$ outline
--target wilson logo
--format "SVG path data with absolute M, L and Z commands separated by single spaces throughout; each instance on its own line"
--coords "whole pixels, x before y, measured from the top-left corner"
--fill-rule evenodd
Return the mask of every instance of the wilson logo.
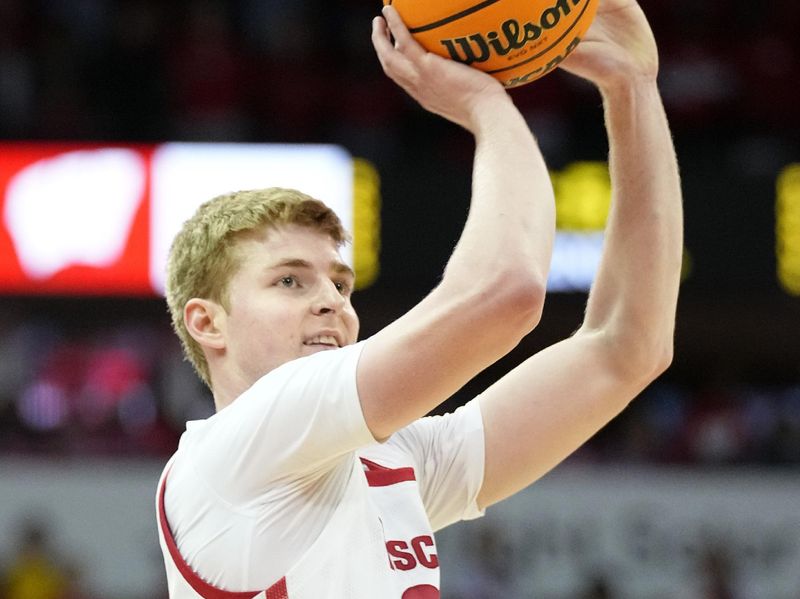
M 468 64 L 485 62 L 493 55 L 504 56 L 540 39 L 544 33 L 558 25 L 562 18 L 567 17 L 575 8 L 589 0 L 557 0 L 553 5 L 543 11 L 539 18 L 527 22 L 521 23 L 515 19 L 508 19 L 502 23 L 499 30 L 440 40 L 453 60 Z

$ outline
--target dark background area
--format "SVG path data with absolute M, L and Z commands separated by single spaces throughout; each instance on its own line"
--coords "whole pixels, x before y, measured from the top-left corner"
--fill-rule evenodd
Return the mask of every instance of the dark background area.
M 468 134 L 420 109 L 382 74 L 369 42 L 370 20 L 380 10 L 378 1 L 222 0 L 91 0 L 59 1 L 0 0 L 0 139 L 135 142 L 187 141 L 334 142 L 374 164 L 381 176 L 381 274 L 375 285 L 355 295 L 364 338 L 412 307 L 435 285 L 464 222 L 469 198 L 472 142 Z M 800 161 L 799 10 L 797 2 L 661 2 L 642 0 L 662 51 L 660 85 L 673 130 L 684 182 L 688 269 L 679 307 L 674 366 L 581 454 L 587 457 L 701 463 L 796 463 L 800 458 L 800 299 L 781 289 L 776 273 L 775 183 L 783 167 Z M 163 300 L 135 298 L 41 298 L 0 297 L 2 355 L 11 357 L 0 393 L 0 448 L 19 452 L 169 455 L 186 419 L 210 411 L 210 401 L 177 355 Z M 599 96 L 590 86 L 560 71 L 511 92 L 538 137 L 552 169 L 580 160 L 604 160 L 607 151 Z M 476 379 L 441 409 L 451 409 L 467 400 L 524 357 L 570 334 L 580 324 L 585 294 L 550 294 L 541 326 L 509 356 Z M 99 367 L 112 371 L 101 376 L 114 397 L 97 399 L 85 388 Z M 60 397 L 29 389 L 35 381 L 61 380 Z M 113 359 L 120 347 L 135 354 Z M 129 399 L 131 387 L 145 395 Z

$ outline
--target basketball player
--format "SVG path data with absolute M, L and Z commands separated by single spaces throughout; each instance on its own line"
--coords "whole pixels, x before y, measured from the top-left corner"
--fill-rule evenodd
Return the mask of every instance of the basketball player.
M 385 72 L 426 109 L 470 130 L 476 143 L 472 197 L 467 221 L 438 286 L 414 308 L 371 338 L 358 342 L 358 320 L 350 300 L 354 275 L 338 254 L 346 237 L 337 218 L 321 203 L 295 191 L 274 189 L 236 193 L 210 200 L 184 225 L 171 250 L 167 291 L 174 324 L 191 361 L 213 392 L 217 413 L 206 421 L 190 422 L 160 480 L 157 507 L 171 598 L 428 599 L 439 597 L 439 561 L 432 531 L 482 514 L 486 508 L 531 484 L 571 453 L 614 416 L 670 363 L 682 246 L 681 197 L 676 161 L 656 84 L 657 50 L 644 15 L 634 0 L 603 0 L 588 36 L 562 67 L 595 83 L 603 96 L 614 194 L 602 260 L 581 327 L 573 336 L 529 358 L 469 403 L 446 417 L 423 417 L 477 374 L 511 350 L 540 321 L 554 233 L 553 191 L 536 142 L 505 90 L 491 76 L 422 51 L 391 7 L 373 23 L 373 43 Z

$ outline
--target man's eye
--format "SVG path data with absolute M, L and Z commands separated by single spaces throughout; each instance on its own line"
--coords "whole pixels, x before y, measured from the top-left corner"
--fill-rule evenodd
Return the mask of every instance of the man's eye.
M 345 296 L 349 295 L 351 292 L 351 288 L 348 283 L 341 281 L 337 281 L 339 282 L 335 282 L 335 286 L 339 293 Z
M 293 276 L 284 276 L 279 280 L 279 284 L 284 287 L 292 287 L 296 285 L 298 280 Z

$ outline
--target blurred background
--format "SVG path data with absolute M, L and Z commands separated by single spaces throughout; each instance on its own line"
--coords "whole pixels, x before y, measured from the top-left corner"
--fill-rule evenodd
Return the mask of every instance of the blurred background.
M 610 425 L 532 489 L 494 508 L 486 518 L 441 532 L 444 597 L 788 599 L 800 597 L 800 57 L 800 5 L 791 0 L 642 2 L 661 47 L 660 83 L 682 168 L 686 219 L 685 264 L 673 366 Z M 341 145 L 369 176 L 379 222 L 372 231 L 377 262 L 355 299 L 365 338 L 410 308 L 436 284 L 465 219 L 469 196 L 472 141 L 465 132 L 421 110 L 382 74 L 369 42 L 370 22 L 380 3 L 360 0 L 0 0 L 0 167 L 32 142 L 151 148 L 169 141 Z M 182 358 L 159 295 L 119 286 L 80 292 L 81 269 L 72 273 L 73 291 L 56 286 L 7 284 L 0 293 L 0 599 L 159 599 L 167 596 L 152 508 L 156 479 L 188 420 L 212 414 L 211 398 Z M 589 85 L 557 72 L 511 93 L 539 139 L 557 184 L 594 194 L 596 179 L 575 179 L 582 166 L 603 164 L 607 153 L 599 96 Z M 526 356 L 570 334 L 580 324 L 586 293 L 583 285 L 553 284 L 540 327 L 509 356 L 470 383 L 440 409 L 455 409 Z M 94 222 L 90 217 L 62 221 L 60 234 L 87 235 Z M 13 251 L 3 251 L 0 270 L 19 271 Z M 568 216 L 560 214 L 562 229 L 571 229 Z M 3 232 L 0 250 L 12 245 Z

